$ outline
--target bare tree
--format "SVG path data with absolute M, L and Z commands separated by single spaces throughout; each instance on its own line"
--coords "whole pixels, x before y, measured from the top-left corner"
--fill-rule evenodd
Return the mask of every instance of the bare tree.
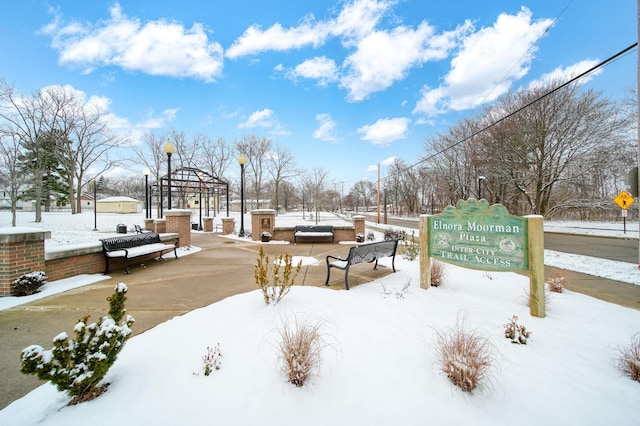
M 14 228 L 17 224 L 16 217 L 17 203 L 19 199 L 19 193 L 22 187 L 28 179 L 26 175 L 20 171 L 19 162 L 22 155 L 19 140 L 15 134 L 4 135 L 0 134 L 0 183 L 7 191 L 10 202 L 10 206 L 12 217 L 12 225 Z
M 226 142 L 224 138 L 220 137 L 214 141 L 208 136 L 204 134 L 200 134 L 193 137 L 199 139 L 199 143 L 202 148 L 202 168 L 212 175 L 222 179 L 233 160 L 233 150 Z
M 274 207 L 278 212 L 280 205 L 280 185 L 287 179 L 292 178 L 300 174 L 300 172 L 297 168 L 294 156 L 289 149 L 280 146 L 276 146 L 275 150 L 268 155 L 268 163 L 267 171 L 272 178 L 274 190 Z
M 167 155 L 164 151 L 164 146 L 168 139 L 166 135 L 160 134 L 151 131 L 144 134 L 142 138 L 142 144 L 132 148 L 140 164 L 149 168 L 151 180 L 159 184 L 162 177 L 166 176 L 167 168 Z M 160 202 L 159 198 L 160 194 L 156 193 L 158 197 L 156 201 L 157 211 L 157 216 L 160 217 Z
M 24 164 L 30 174 L 34 192 L 35 204 L 35 222 L 41 222 L 42 218 L 43 184 L 43 178 L 51 160 L 50 149 L 51 137 L 60 134 L 60 130 L 56 128 L 60 116 L 71 100 L 70 98 L 57 96 L 56 90 L 51 87 L 45 87 L 30 95 L 20 95 L 16 93 L 14 87 L 10 86 L 3 81 L 0 85 L 0 118 L 2 122 L 2 133 L 6 135 L 13 135 L 24 149 L 29 152 L 29 161 Z
M 263 177 L 265 169 L 264 164 L 268 154 L 272 146 L 271 140 L 253 135 L 245 135 L 242 140 L 235 142 L 235 150 L 238 155 L 245 155 L 247 162 L 245 168 L 249 170 L 249 174 L 247 175 L 248 185 L 256 201 L 256 205 L 259 209 L 263 191 Z
M 313 205 L 316 212 L 316 224 L 318 221 L 318 216 L 317 214 L 326 198 L 325 196 L 328 188 L 330 188 L 331 183 L 329 180 L 329 172 L 321 168 L 314 168 L 312 171 L 302 176 L 301 181 L 301 185 L 306 201 L 306 205 Z

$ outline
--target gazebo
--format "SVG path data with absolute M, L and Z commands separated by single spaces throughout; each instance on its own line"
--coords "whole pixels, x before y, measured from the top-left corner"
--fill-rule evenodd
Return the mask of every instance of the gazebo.
M 159 195 L 160 217 L 164 217 L 163 206 L 163 199 L 169 191 L 169 183 L 171 186 L 171 192 L 172 199 L 177 198 L 179 206 L 184 207 L 188 198 L 197 195 L 199 199 L 199 208 L 202 209 L 202 198 L 206 199 L 207 213 L 207 217 L 209 214 L 209 200 L 213 197 L 218 200 L 222 196 L 226 196 L 226 216 L 229 217 L 229 187 L 228 183 L 205 171 L 195 168 L 186 167 L 177 169 L 171 171 L 171 175 L 167 175 L 161 176 L 159 183 L 152 185 L 152 195 Z

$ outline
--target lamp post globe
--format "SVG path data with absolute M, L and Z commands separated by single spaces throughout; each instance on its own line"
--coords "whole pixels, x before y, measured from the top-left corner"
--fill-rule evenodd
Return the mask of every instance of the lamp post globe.
M 168 199 L 168 210 L 170 210 L 172 201 L 171 190 L 171 157 L 174 152 L 175 148 L 173 144 L 168 140 L 164 146 L 164 151 L 167 155 L 168 159 L 168 193 L 167 191 Z

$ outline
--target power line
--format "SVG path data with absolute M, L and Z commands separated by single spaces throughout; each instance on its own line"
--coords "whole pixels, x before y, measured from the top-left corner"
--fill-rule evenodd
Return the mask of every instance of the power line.
M 564 83 L 550 90 L 534 100 L 504 116 L 466 137 L 439 151 L 425 158 L 398 171 L 397 174 L 413 168 L 455 147 L 468 141 L 474 137 L 517 114 L 541 100 L 561 89 L 588 75 L 623 56 L 637 46 L 639 42 L 635 42 L 622 50 L 578 75 L 570 79 Z M 392 176 L 388 175 L 381 180 L 383 180 Z

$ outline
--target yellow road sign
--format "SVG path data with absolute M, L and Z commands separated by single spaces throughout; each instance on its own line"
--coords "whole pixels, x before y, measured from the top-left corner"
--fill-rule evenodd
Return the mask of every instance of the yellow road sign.
M 625 210 L 635 202 L 635 200 L 629 193 L 625 191 L 621 191 L 614 199 L 613 201 L 624 210 Z

